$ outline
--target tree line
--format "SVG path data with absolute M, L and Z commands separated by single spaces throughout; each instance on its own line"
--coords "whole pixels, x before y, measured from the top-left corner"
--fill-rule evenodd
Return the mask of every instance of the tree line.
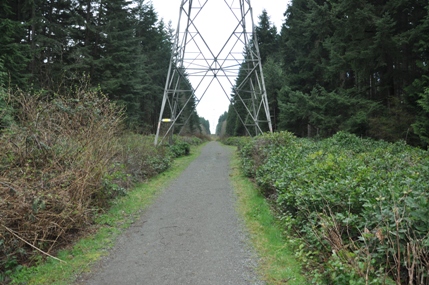
M 362 136 L 391 141 L 404 140 L 413 145 L 427 146 L 429 139 L 429 5 L 425 0 L 390 0 L 374 1 L 362 0 L 358 1 L 344 0 L 292 0 L 284 15 L 284 22 L 280 31 L 272 24 L 266 10 L 261 14 L 256 29 L 274 129 L 291 131 L 300 137 L 327 137 L 339 131 L 345 131 Z M 234 111 L 231 107 L 227 116 L 222 118 L 227 124 L 225 134 L 231 136 L 244 134 L 239 121 L 235 119 Z
M 126 110 L 128 128 L 141 133 L 155 133 L 171 52 L 173 29 L 160 20 L 151 3 L 144 0 L 68 0 L 54 1 L 32 0 L 5 0 L 0 2 L 0 85 L 3 90 L 0 100 L 1 113 L 6 114 L 4 93 L 5 88 L 18 89 L 44 94 L 46 99 L 53 98 L 57 94 L 73 94 L 73 89 L 85 84 L 92 88 L 98 88 L 112 100 L 123 106 Z M 199 119 L 195 110 L 195 104 L 191 104 L 187 113 L 195 113 L 190 120 L 190 125 L 200 128 Z M 8 121 L 4 115 L 1 123 L 4 128 Z

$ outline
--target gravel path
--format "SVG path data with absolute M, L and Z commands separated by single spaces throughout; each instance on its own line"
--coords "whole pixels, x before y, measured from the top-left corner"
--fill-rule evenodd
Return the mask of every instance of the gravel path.
M 170 186 L 132 227 L 121 237 L 109 256 L 100 262 L 82 284 L 100 285 L 113 284 L 152 284 L 157 285 L 166 284 L 170 285 L 193 284 L 199 285 L 208 284 L 264 284 L 257 277 L 254 271 L 256 260 L 250 249 L 234 208 L 235 199 L 229 178 L 230 169 L 229 164 L 231 151 L 217 142 L 210 142 L 203 149 L 201 154 Z

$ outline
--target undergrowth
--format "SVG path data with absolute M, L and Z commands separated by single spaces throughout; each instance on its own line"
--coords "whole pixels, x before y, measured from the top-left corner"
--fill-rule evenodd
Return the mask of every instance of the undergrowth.
M 320 141 L 300 139 L 286 132 L 260 136 L 239 147 L 244 172 L 258 183 L 260 190 L 268 199 L 276 210 L 287 231 L 296 237 L 290 241 L 295 244 L 296 256 L 305 264 L 314 284 L 429 284 L 429 191 L 429 155 L 427 151 L 410 147 L 403 142 L 391 143 L 360 138 L 350 134 L 341 132 L 331 138 Z
M 143 136 L 127 132 L 123 125 L 124 111 L 98 91 L 83 87 L 70 93 L 49 98 L 41 94 L 31 94 L 20 91 L 8 95 L 8 111 L 13 118 L 0 131 L 0 283 L 8 281 L 7 276 L 23 266 L 28 266 L 39 262 L 56 251 L 59 247 L 67 243 L 92 223 L 95 215 L 109 206 L 112 199 L 127 194 L 127 190 L 134 184 L 145 180 L 165 170 L 171 165 L 173 158 L 189 153 L 189 140 L 196 145 L 202 139 L 183 139 L 178 137 L 174 140 L 177 144 L 170 147 L 153 147 L 154 138 L 150 136 Z

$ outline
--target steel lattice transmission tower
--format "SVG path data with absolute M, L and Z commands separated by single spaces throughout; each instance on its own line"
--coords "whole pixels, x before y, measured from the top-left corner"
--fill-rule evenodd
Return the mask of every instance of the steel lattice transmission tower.
M 223 93 L 233 105 L 241 122 L 249 135 L 259 134 L 266 130 L 272 131 L 272 126 L 260 55 L 250 0 L 181 0 L 179 20 L 175 34 L 170 63 L 160 113 L 155 141 L 155 145 L 161 143 L 168 135 L 173 133 L 175 126 L 185 125 L 191 116 L 182 118 L 189 103 L 194 101 L 197 106 L 213 85 L 217 85 L 218 93 Z M 245 109 L 246 116 L 241 116 L 237 111 L 238 105 L 241 111 Z M 235 23 L 231 26 L 224 26 L 225 23 Z

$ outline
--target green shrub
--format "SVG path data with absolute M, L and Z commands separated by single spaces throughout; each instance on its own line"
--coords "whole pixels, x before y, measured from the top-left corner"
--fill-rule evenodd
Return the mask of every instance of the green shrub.
M 120 142 L 122 149 L 120 160 L 125 167 L 125 172 L 130 175 L 134 182 L 140 182 L 145 180 L 164 171 L 171 166 L 172 158 L 170 154 L 162 147 L 155 147 L 153 143 L 155 138 L 152 136 L 143 136 L 131 133 L 126 133 L 120 137 Z
M 250 137 L 226 137 L 228 138 L 224 138 L 221 140 L 223 144 L 228 145 L 240 147 L 248 143 L 252 138 Z
M 174 144 L 169 147 L 169 150 L 170 152 L 173 157 L 178 157 L 182 156 L 189 155 L 190 151 L 190 147 L 189 143 L 182 141 L 176 141 Z
M 193 136 L 175 136 L 175 139 L 174 139 L 176 142 L 179 141 L 183 143 L 184 142 L 190 144 L 188 145 L 192 145 L 196 146 L 199 145 L 203 143 L 203 139 L 199 137 Z
M 429 254 L 429 155 L 426 151 L 409 147 L 402 142 L 392 143 L 363 139 L 347 133 L 341 132 L 330 138 L 320 141 L 295 138 L 287 132 L 257 137 L 240 149 L 244 173 L 255 179 L 262 191 L 271 201 L 281 215 L 293 225 L 296 234 L 304 238 L 314 262 L 307 265 L 314 269 L 315 283 L 324 284 L 387 284 L 393 280 L 400 285 L 405 279 L 407 284 L 420 284 L 417 280 L 428 282 Z
M 176 134 L 173 138 L 173 144 L 167 146 L 170 155 L 174 158 L 182 156 L 185 156 L 190 154 L 191 146 L 196 146 L 201 144 L 205 141 L 202 138 L 194 136 L 176 136 Z

